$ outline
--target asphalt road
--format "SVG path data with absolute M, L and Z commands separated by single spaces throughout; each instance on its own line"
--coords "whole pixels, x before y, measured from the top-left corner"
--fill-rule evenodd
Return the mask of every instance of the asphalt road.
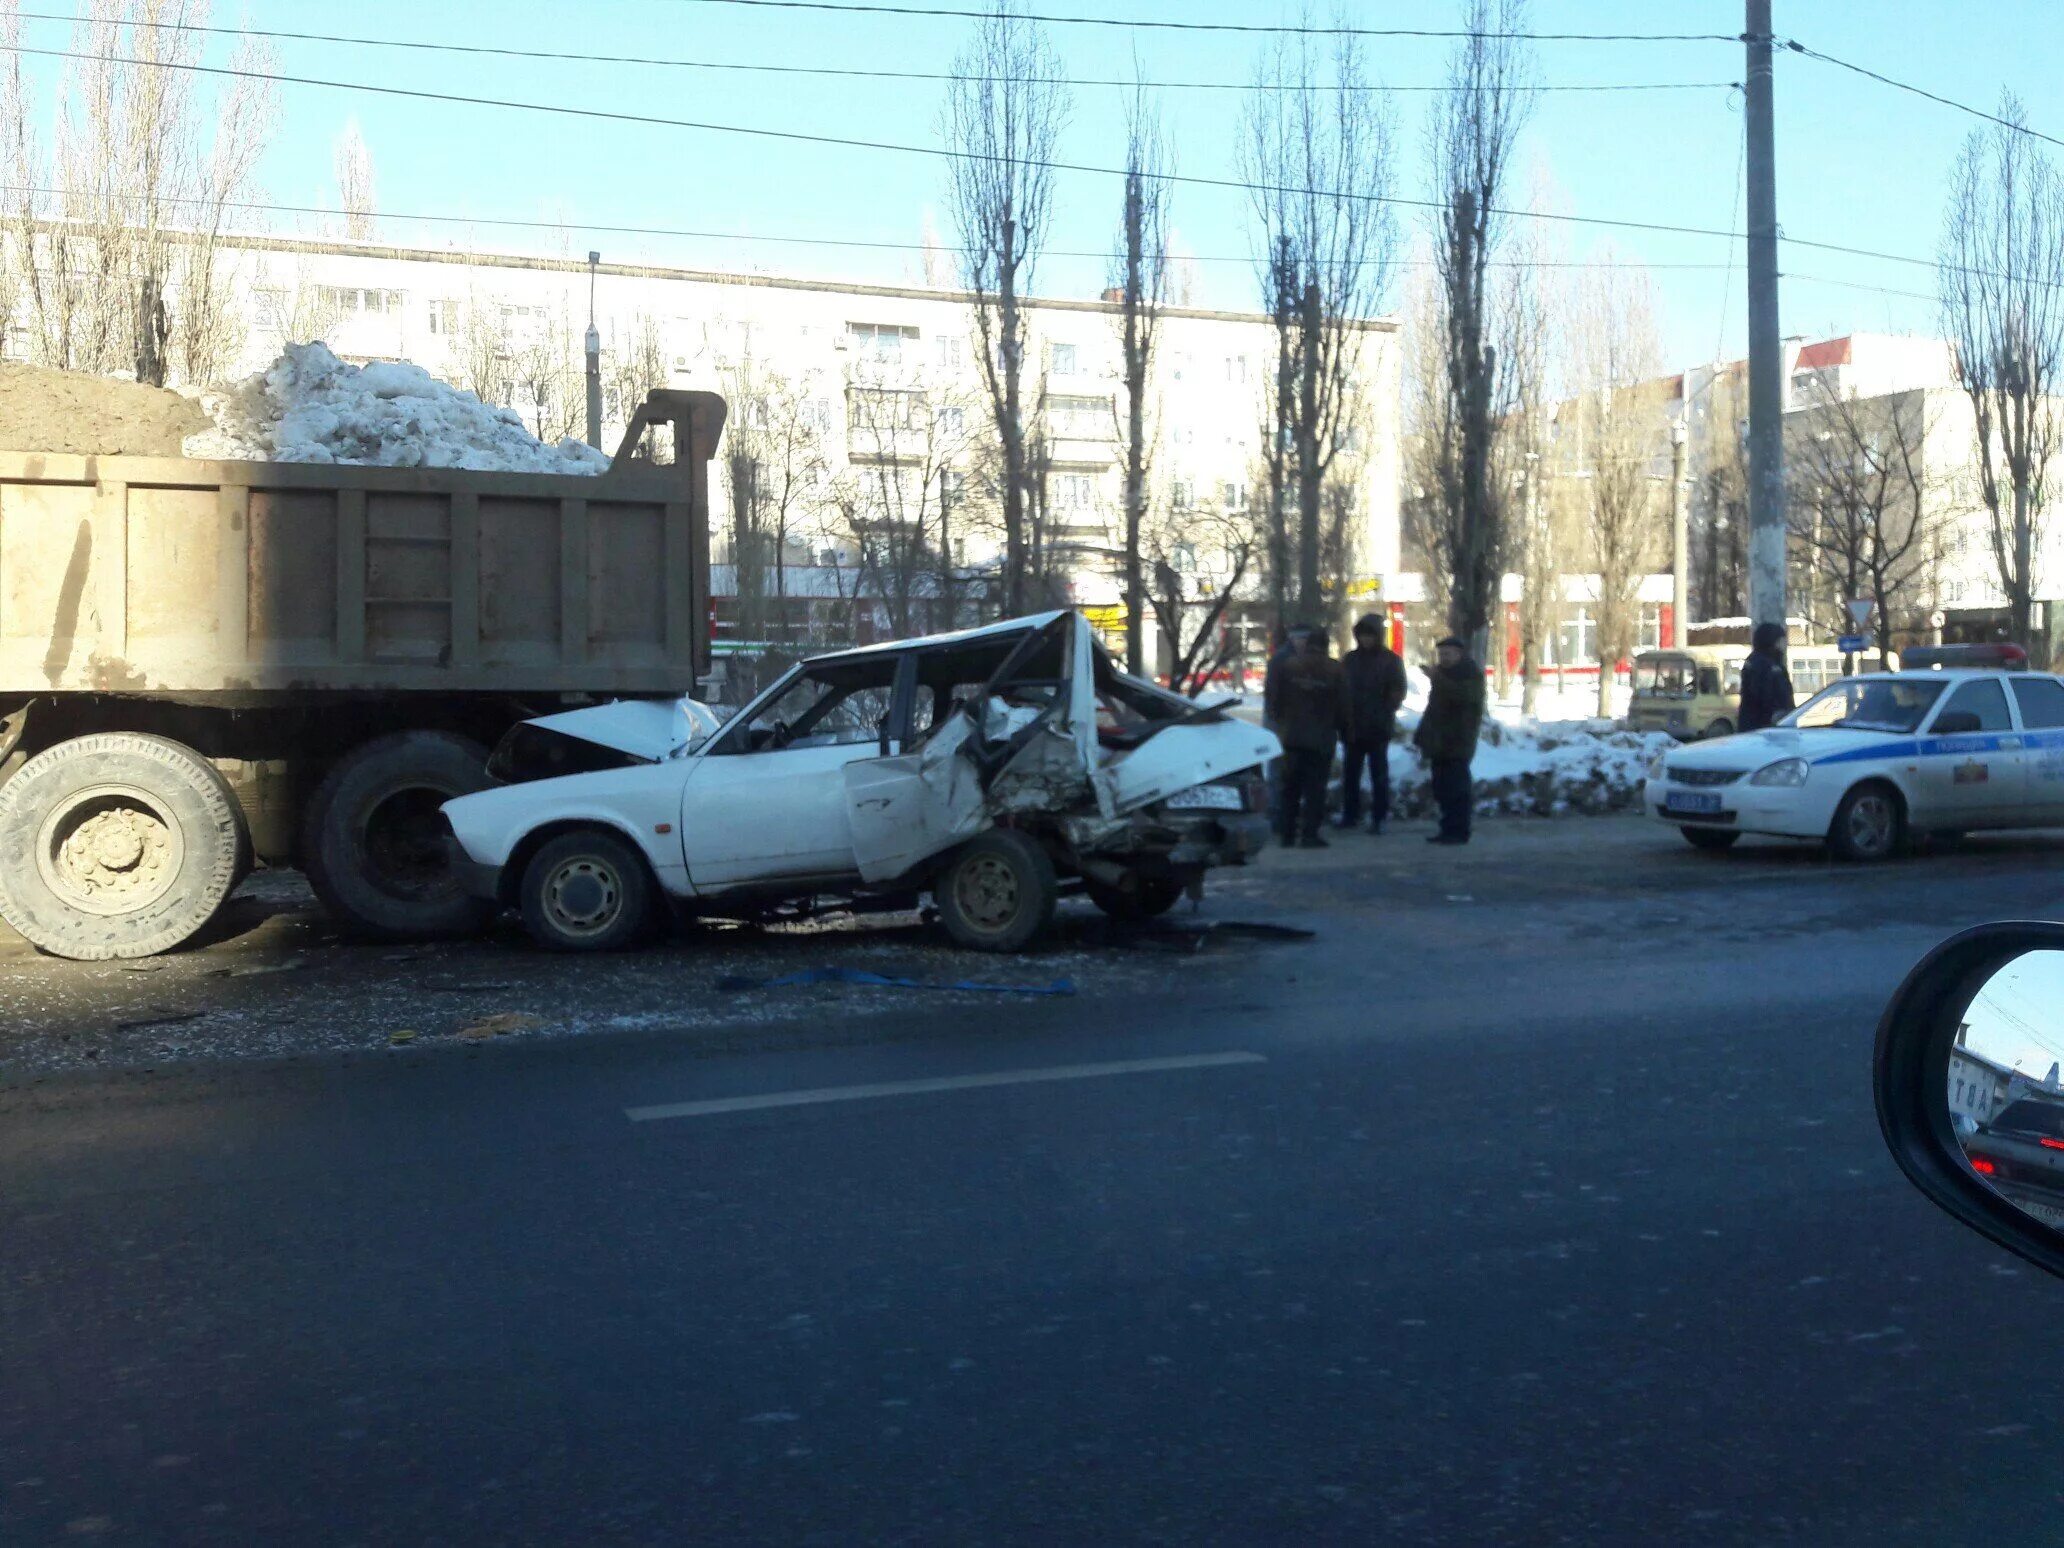
M 1784 848 L 1699 857 L 1630 820 L 1490 824 L 1469 852 L 1431 851 L 1409 835 L 1280 857 L 1219 891 L 1216 915 L 1310 924 L 1315 940 L 1160 958 L 1057 999 L 844 991 L 794 1017 L 558 1037 L 20 1078 L 0 1094 L 0 1542 L 373 1544 L 1360 1542 L 1439 1543 L 2055 1543 L 2064 1429 L 2047 1375 L 2064 1289 L 1953 1226 L 1899 1179 L 1874 1131 L 1866 1063 L 1874 1017 L 1904 968 L 1960 923 L 2064 911 L 2064 844 L 2015 838 L 1863 872 Z M 694 952 L 668 959 L 690 995 Z

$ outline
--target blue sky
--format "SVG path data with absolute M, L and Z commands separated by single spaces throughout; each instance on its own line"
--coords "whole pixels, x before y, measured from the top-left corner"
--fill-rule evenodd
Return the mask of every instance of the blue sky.
M 261 170 L 267 196 L 288 204 L 332 203 L 331 143 L 354 116 L 372 150 L 383 211 L 564 221 L 564 246 L 607 256 L 890 281 L 920 273 L 917 252 L 593 233 L 588 222 L 913 244 L 944 217 L 938 159 L 283 86 L 281 127 Z M 965 22 L 785 12 L 679 0 L 362 0 L 348 8 L 296 0 L 221 0 L 217 15 L 262 27 L 718 61 L 943 71 L 965 38 Z M 285 41 L 277 45 L 287 73 L 917 144 L 936 144 L 939 84 L 785 77 L 719 71 L 448 56 Z M 1778 61 L 1779 214 L 1786 233 L 1925 258 L 1934 251 L 1946 170 L 1974 120 L 1805 58 Z M 1542 95 L 1522 158 L 1552 182 L 1556 206 L 1576 214 L 1711 227 L 1738 226 L 1739 94 L 1721 89 Z M 2011 0 L 1962 7 L 1906 0 L 1776 0 L 1778 33 L 1985 107 L 2008 85 L 2027 98 L 2036 126 L 2064 134 L 2064 111 L 2042 87 L 2064 68 L 2064 37 L 2051 4 Z M 1680 362 L 1740 353 L 1744 310 L 1738 242 L 1568 226 L 1554 230 L 1560 257 L 1578 261 L 1610 250 L 1654 264 L 1665 347 Z M 1827 282 L 1931 292 L 1929 269 L 1788 248 L 1784 313 L 1788 334 L 1931 327 L 1933 304 Z M 1129 77 L 1133 48 L 1150 78 L 1246 81 L 1261 39 L 1055 26 L 1050 36 L 1075 77 Z M 1537 54 L 1544 83 L 1733 82 L 1743 74 L 1739 44 L 1542 43 Z M 1243 198 L 1234 192 L 1183 187 L 1175 193 L 1174 226 L 1198 263 L 1197 303 L 1246 308 L 1256 296 Z M 1739 32 L 1741 5 L 1717 0 L 1535 0 L 1535 30 Z M 1183 90 L 1162 97 L 1183 172 L 1235 176 L 1241 94 Z M 1118 205 L 1114 179 L 1067 175 L 1059 183 L 1055 249 L 1107 251 Z M 1282 21 L 1290 8 L 1247 0 L 1055 0 L 1034 8 L 1167 19 Z M 1082 86 L 1061 148 L 1064 159 L 1108 165 L 1121 156 L 1122 92 Z M 1371 74 L 1394 87 L 1437 84 L 1448 44 L 1421 40 L 1371 40 Z M 1399 193 L 1424 194 L 1426 94 L 1394 96 Z M 557 250 L 559 235 L 482 226 L 470 231 L 387 220 L 382 233 L 395 240 L 470 239 L 518 249 Z M 1450 25 L 1462 8 L 1451 0 L 1362 0 L 1343 14 L 1367 25 Z M 1101 289 L 1105 264 L 1090 257 L 1047 260 L 1039 288 L 1073 296 Z M 25 42 L 62 47 L 61 24 L 29 22 Z

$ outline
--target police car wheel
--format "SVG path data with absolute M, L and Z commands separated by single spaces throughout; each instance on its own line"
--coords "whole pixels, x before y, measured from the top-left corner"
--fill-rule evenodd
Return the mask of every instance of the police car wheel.
M 1868 782 L 1849 791 L 1838 806 L 1830 828 L 1829 843 L 1835 854 L 1845 860 L 1860 862 L 1883 861 L 1897 852 L 1903 840 L 1905 825 L 1904 807 L 1895 789 L 1882 783 Z
M 1731 848 L 1742 836 L 1736 831 L 1686 826 L 1679 829 L 1684 837 L 1694 848 L 1704 851 L 1724 851 Z

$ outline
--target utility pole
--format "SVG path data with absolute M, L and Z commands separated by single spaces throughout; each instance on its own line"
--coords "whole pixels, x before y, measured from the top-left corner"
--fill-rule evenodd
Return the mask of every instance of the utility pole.
M 1784 372 L 1779 307 L 1773 99 L 1771 0 L 1746 0 L 1745 155 L 1747 201 L 1747 250 L 1749 378 L 1749 505 L 1748 598 L 1750 618 L 1756 623 L 1784 623 L 1787 616 L 1783 449 Z
M 600 368 L 600 339 L 595 316 L 596 273 L 600 257 L 599 251 L 590 251 L 588 258 L 590 269 L 590 297 L 589 318 L 585 338 L 587 443 L 599 449 L 602 443 L 602 394 Z
M 1673 646 L 1681 649 L 1688 645 L 1688 493 L 1685 477 L 1685 469 L 1688 429 L 1684 420 L 1674 420 L 1671 427 L 1672 455 L 1671 489 L 1673 520 Z

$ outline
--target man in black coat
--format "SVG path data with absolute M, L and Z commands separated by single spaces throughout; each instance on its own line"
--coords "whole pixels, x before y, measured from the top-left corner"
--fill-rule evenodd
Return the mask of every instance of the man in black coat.
M 1327 784 L 1335 746 L 1342 732 L 1345 718 L 1344 680 L 1340 664 L 1331 657 L 1325 629 L 1312 628 L 1298 654 L 1283 658 L 1271 675 L 1265 695 L 1265 714 L 1284 748 L 1280 837 L 1286 847 L 1324 848 L 1325 841 L 1318 832 L 1325 813 Z
M 1402 659 L 1384 643 L 1384 622 L 1377 614 L 1362 617 L 1354 626 L 1355 648 L 1342 659 L 1346 689 L 1346 724 L 1343 760 L 1343 808 L 1337 826 L 1352 830 L 1359 822 L 1362 767 L 1367 764 L 1371 789 L 1370 832 L 1381 833 L 1389 812 L 1388 758 L 1397 712 L 1407 693 L 1406 675 Z
M 1438 643 L 1428 703 L 1413 741 L 1428 762 L 1431 792 L 1439 808 L 1440 827 L 1429 842 L 1447 845 L 1466 844 L 1470 838 L 1473 792 L 1470 768 L 1486 708 L 1487 694 L 1482 666 L 1470 659 L 1463 641 L 1452 637 Z
M 1752 636 L 1752 651 L 1743 664 L 1737 729 L 1743 733 L 1770 727 L 1796 706 L 1794 692 L 1785 662 L 1786 632 L 1782 624 L 1766 623 L 1757 625 Z

